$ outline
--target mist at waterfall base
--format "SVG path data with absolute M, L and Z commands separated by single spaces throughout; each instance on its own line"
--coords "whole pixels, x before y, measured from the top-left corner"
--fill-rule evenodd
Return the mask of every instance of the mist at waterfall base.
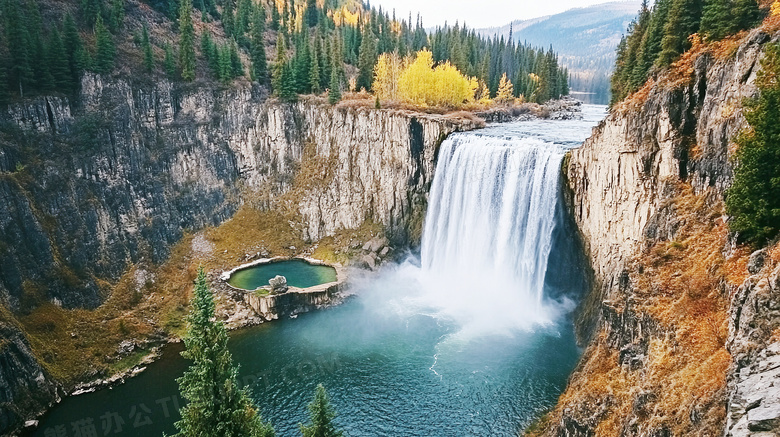
M 337 424 L 350 436 L 492 436 L 515 435 L 555 403 L 580 355 L 567 313 L 586 285 L 576 244 L 562 208 L 559 168 L 565 150 L 580 145 L 589 134 L 591 127 L 603 117 L 604 107 L 586 106 L 584 121 L 541 121 L 507 124 L 451 136 L 441 146 L 429 202 L 421 250 L 397 264 L 384 266 L 379 272 L 350 271 L 350 299 L 340 306 L 250 328 L 232 334 L 229 346 L 240 367 L 239 380 L 248 386 L 264 418 L 270 420 L 280 436 L 300 435 L 297 424 L 308 421 L 306 407 L 318 383 L 324 384 L 338 413 Z M 72 436 L 75 424 L 91 418 L 100 436 L 105 418 L 114 412 L 125 420 L 122 429 L 112 428 L 109 435 L 172 435 L 178 391 L 175 380 L 189 364 L 178 355 L 182 346 L 174 345 L 142 374 L 113 389 L 67 398 L 43 418 L 37 436 L 61 425 Z M 147 411 L 148 420 L 140 423 L 134 415 Z

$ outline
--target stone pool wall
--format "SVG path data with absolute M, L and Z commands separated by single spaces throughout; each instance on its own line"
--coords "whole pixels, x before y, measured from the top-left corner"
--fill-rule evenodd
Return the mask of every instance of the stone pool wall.
M 246 305 L 250 307 L 263 321 L 270 321 L 311 311 L 323 307 L 335 305 L 343 301 L 346 277 L 346 269 L 339 265 L 330 265 L 320 260 L 300 257 L 291 258 L 287 257 L 276 257 L 268 259 L 263 259 L 242 265 L 224 273 L 220 277 L 224 286 L 228 287 L 234 296 L 240 297 Z M 337 281 L 306 288 L 290 287 L 286 293 L 273 295 L 261 295 L 253 291 L 246 290 L 232 286 L 228 282 L 232 274 L 240 270 L 259 265 L 298 259 L 313 265 L 324 265 L 332 267 L 336 270 Z

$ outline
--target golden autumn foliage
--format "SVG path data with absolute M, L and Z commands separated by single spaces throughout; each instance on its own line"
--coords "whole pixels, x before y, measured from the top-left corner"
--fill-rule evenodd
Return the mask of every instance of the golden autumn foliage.
M 487 85 L 484 81 L 480 80 L 478 88 L 475 97 L 476 102 L 482 105 L 489 105 L 492 101 L 490 97 L 490 92 Z
M 514 93 L 512 81 L 507 78 L 507 74 L 505 72 L 500 79 L 499 86 L 495 100 L 501 103 L 506 103 L 514 100 Z
M 338 26 L 350 25 L 351 26 L 357 26 L 360 20 L 360 13 L 359 9 L 354 12 L 350 11 L 346 5 L 339 9 L 333 12 L 333 17 L 334 23 Z
M 455 67 L 447 61 L 434 67 L 433 55 L 429 50 L 425 49 L 419 51 L 413 61 L 401 62 L 396 55 L 383 55 L 379 60 L 375 69 L 375 81 L 373 86 L 379 98 L 393 100 L 397 99 L 419 106 L 438 106 L 452 108 L 458 108 L 467 103 L 473 102 L 478 85 L 476 78 L 470 78 L 464 75 Z
M 771 15 L 774 16 L 780 16 L 780 1 L 776 1 L 772 4 L 771 9 Z
M 407 63 L 394 53 L 380 55 L 374 70 L 374 81 L 372 87 L 377 97 L 382 100 L 388 100 L 395 101 L 400 100 L 398 84 L 401 74 L 404 70 Z

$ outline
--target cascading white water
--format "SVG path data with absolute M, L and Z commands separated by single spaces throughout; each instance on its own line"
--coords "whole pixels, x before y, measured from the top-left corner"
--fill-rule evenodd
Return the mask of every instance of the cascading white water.
M 544 280 L 551 248 L 558 198 L 560 165 L 565 152 L 563 147 L 531 137 L 505 137 L 463 133 L 453 135 L 442 144 L 429 201 L 422 242 L 422 280 L 431 298 L 430 303 L 462 324 L 478 325 L 481 329 L 521 327 L 526 328 L 549 320 L 543 301 Z

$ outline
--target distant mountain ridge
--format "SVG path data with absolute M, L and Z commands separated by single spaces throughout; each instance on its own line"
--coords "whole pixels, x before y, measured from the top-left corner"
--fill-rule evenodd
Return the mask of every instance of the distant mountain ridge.
M 573 94 L 587 101 L 607 103 L 609 95 L 609 78 L 614 64 L 616 47 L 629 24 L 636 16 L 641 4 L 638 0 L 629 0 L 602 4 L 569 10 L 562 13 L 528 20 L 517 20 L 503 26 L 476 30 L 482 35 L 508 38 L 511 31 L 513 40 L 544 48 L 552 45 L 554 50 L 558 53 L 562 64 L 569 68 Z M 590 93 L 578 96 L 577 92 Z

